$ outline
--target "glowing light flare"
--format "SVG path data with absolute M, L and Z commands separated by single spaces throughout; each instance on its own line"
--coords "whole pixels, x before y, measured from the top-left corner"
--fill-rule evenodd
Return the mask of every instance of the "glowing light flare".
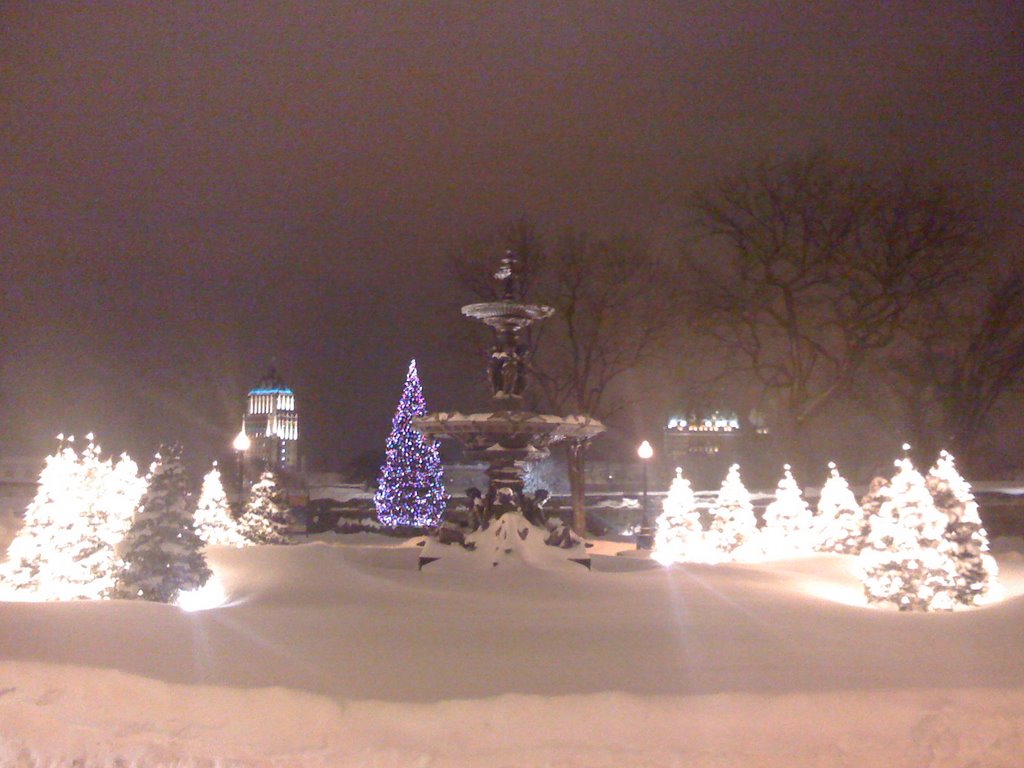
M 872 609 L 868 602 L 861 584 L 857 580 L 850 583 L 839 583 L 809 577 L 800 581 L 794 585 L 796 589 L 804 594 L 832 602 L 860 608 Z
M 251 442 L 250 439 L 243 428 L 235 438 L 233 442 L 233 446 L 236 451 L 243 453 L 249 450 L 251 446 Z
M 205 585 L 199 589 L 179 592 L 176 604 L 182 610 L 188 612 L 196 612 L 214 609 L 226 605 L 228 601 L 228 595 L 221 581 L 215 575 L 210 577 Z

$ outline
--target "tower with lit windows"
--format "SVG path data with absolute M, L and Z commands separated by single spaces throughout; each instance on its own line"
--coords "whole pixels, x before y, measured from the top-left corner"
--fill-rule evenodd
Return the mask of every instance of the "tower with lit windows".
M 299 470 L 298 438 L 299 434 L 298 419 L 294 394 L 272 365 L 256 386 L 248 393 L 243 425 L 244 431 L 250 442 L 245 458 L 247 465 L 278 471 L 294 472 Z

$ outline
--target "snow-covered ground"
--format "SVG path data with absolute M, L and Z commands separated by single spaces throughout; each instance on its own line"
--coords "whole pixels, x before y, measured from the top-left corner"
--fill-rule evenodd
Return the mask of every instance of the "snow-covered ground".
M 768 564 L 663 568 L 610 542 L 596 542 L 592 573 L 576 565 L 553 571 L 511 567 L 469 572 L 434 564 L 418 573 L 415 542 L 356 535 L 329 536 L 297 546 L 213 550 L 210 561 L 231 597 L 231 604 L 198 613 L 142 602 L 0 603 L 0 765 L 163 766 L 667 766 L 977 766 L 987 768 L 1024 765 L 1024 557 L 1018 542 L 995 542 L 1007 599 L 993 606 L 950 614 L 914 615 L 862 607 L 851 558 L 825 555 Z

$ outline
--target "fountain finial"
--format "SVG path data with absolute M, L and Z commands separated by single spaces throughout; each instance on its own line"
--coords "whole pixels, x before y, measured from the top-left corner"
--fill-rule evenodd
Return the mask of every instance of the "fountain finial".
M 511 250 L 507 250 L 497 270 L 493 276 L 502 283 L 502 294 L 501 299 L 514 302 L 517 298 L 516 293 L 516 260 L 515 256 Z

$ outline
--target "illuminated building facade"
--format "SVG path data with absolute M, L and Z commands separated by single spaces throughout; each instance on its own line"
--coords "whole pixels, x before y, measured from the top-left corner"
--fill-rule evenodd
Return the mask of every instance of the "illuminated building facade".
M 671 418 L 663 432 L 662 462 L 683 468 L 684 475 L 700 489 L 717 487 L 730 465 L 738 461 L 740 451 L 739 440 L 741 432 L 739 419 L 733 412 L 715 411 L 705 414 Z
M 256 469 L 269 469 L 277 471 L 296 472 L 300 469 L 298 447 L 299 431 L 298 416 L 294 393 L 288 387 L 272 365 L 255 388 L 248 393 L 246 410 L 243 420 L 243 428 L 251 443 L 245 457 L 246 464 Z

